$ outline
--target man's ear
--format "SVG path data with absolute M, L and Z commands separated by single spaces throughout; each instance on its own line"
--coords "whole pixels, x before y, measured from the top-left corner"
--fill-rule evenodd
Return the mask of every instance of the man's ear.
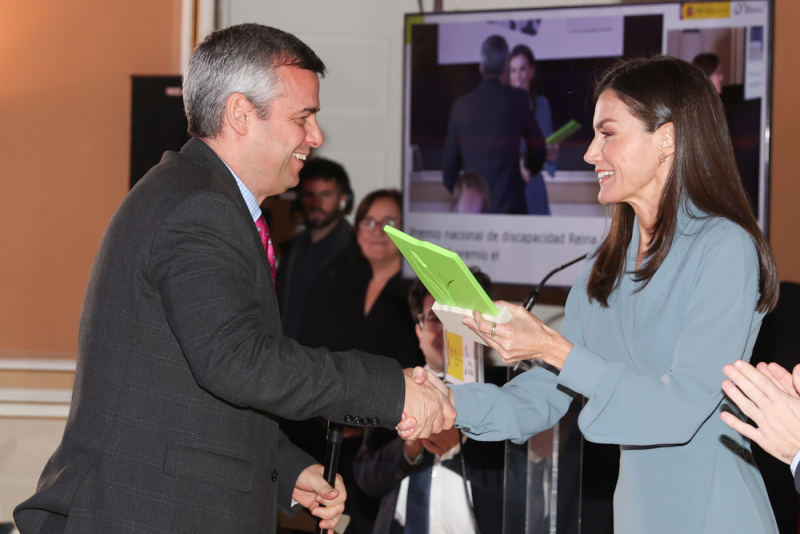
M 675 143 L 674 126 L 673 122 L 667 122 L 658 129 L 661 131 L 661 148 L 664 153 L 669 156 L 673 154 L 675 150 Z
M 242 94 L 238 92 L 234 92 L 227 97 L 223 119 L 224 124 L 239 135 L 246 135 L 252 122 L 255 117 L 255 109 L 248 99 Z

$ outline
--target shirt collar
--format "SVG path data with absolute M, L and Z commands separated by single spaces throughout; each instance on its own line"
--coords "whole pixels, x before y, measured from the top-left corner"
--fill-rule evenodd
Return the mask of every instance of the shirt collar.
M 256 198 L 253 194 L 224 160 L 220 159 L 225 165 L 231 173 L 234 178 L 252 217 L 254 222 L 258 220 L 261 217 L 262 213 Z

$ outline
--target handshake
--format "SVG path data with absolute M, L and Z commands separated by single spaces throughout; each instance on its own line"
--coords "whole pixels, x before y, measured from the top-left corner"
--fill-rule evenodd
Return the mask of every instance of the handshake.
M 441 380 L 428 370 L 421 367 L 404 370 L 406 390 L 403 414 L 402 419 L 395 428 L 401 438 L 408 440 L 425 439 L 444 430 L 452 428 L 456 418 L 456 411 L 454 407 L 454 397 L 452 391 L 447 388 Z

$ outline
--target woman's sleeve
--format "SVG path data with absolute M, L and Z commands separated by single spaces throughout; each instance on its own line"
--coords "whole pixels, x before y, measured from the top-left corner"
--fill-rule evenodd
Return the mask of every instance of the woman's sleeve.
M 498 441 L 508 439 L 521 444 L 531 436 L 554 426 L 568 410 L 575 393 L 559 386 L 557 374 L 546 367 L 536 366 L 501 387 L 490 384 L 476 384 L 449 386 L 454 393 L 457 416 L 455 425 L 470 437 L 478 441 Z M 569 293 L 566 305 L 566 315 L 561 327 L 561 334 L 573 343 L 583 343 L 579 321 L 569 319 L 578 317 L 581 295 L 585 294 L 586 281 L 591 265 L 588 261 L 583 274 Z
M 631 365 L 608 361 L 583 345 L 581 336 L 574 336 L 574 345 L 558 378 L 559 384 L 584 395 L 589 399 L 579 418 L 579 425 L 585 437 L 594 442 L 641 446 L 679 444 L 688 442 L 718 406 L 722 396 L 721 383 L 724 378 L 721 367 L 740 358 L 748 359 L 761 316 L 754 311 L 758 297 L 759 264 L 755 248 L 749 235 L 737 227 L 736 231 L 716 232 L 715 238 L 699 243 L 698 253 L 702 254 L 697 263 L 694 287 L 686 296 L 687 304 L 681 317 L 662 316 L 661 320 L 667 329 L 678 320 L 677 339 L 669 371 L 660 376 L 651 376 L 638 371 Z

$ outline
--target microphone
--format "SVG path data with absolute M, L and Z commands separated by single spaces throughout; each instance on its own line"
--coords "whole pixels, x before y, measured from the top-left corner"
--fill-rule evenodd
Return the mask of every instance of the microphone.
M 580 261 L 584 260 L 588 255 L 587 253 L 573 260 L 554 269 L 548 273 L 533 292 L 529 296 L 526 300 L 523 306 L 530 312 L 532 309 L 538 297 L 541 290 L 549 279 L 555 274 Z
M 580 261 L 584 260 L 589 255 L 587 253 L 564 264 L 550 271 L 542 280 L 538 286 L 529 296 L 523 305 L 526 310 L 530 312 L 535 304 L 541 290 L 549 279 L 555 274 Z M 518 361 L 513 368 L 514 373 L 518 369 L 523 362 L 522 361 Z M 531 368 L 531 364 L 526 362 L 525 365 L 529 368 Z
M 324 478 L 328 484 L 335 488 L 336 477 L 338 468 L 339 459 L 344 432 L 345 425 L 329 421 L 328 423 L 326 452 L 324 466 Z M 324 534 L 328 531 L 319 526 L 320 519 L 317 526 L 316 534 Z

